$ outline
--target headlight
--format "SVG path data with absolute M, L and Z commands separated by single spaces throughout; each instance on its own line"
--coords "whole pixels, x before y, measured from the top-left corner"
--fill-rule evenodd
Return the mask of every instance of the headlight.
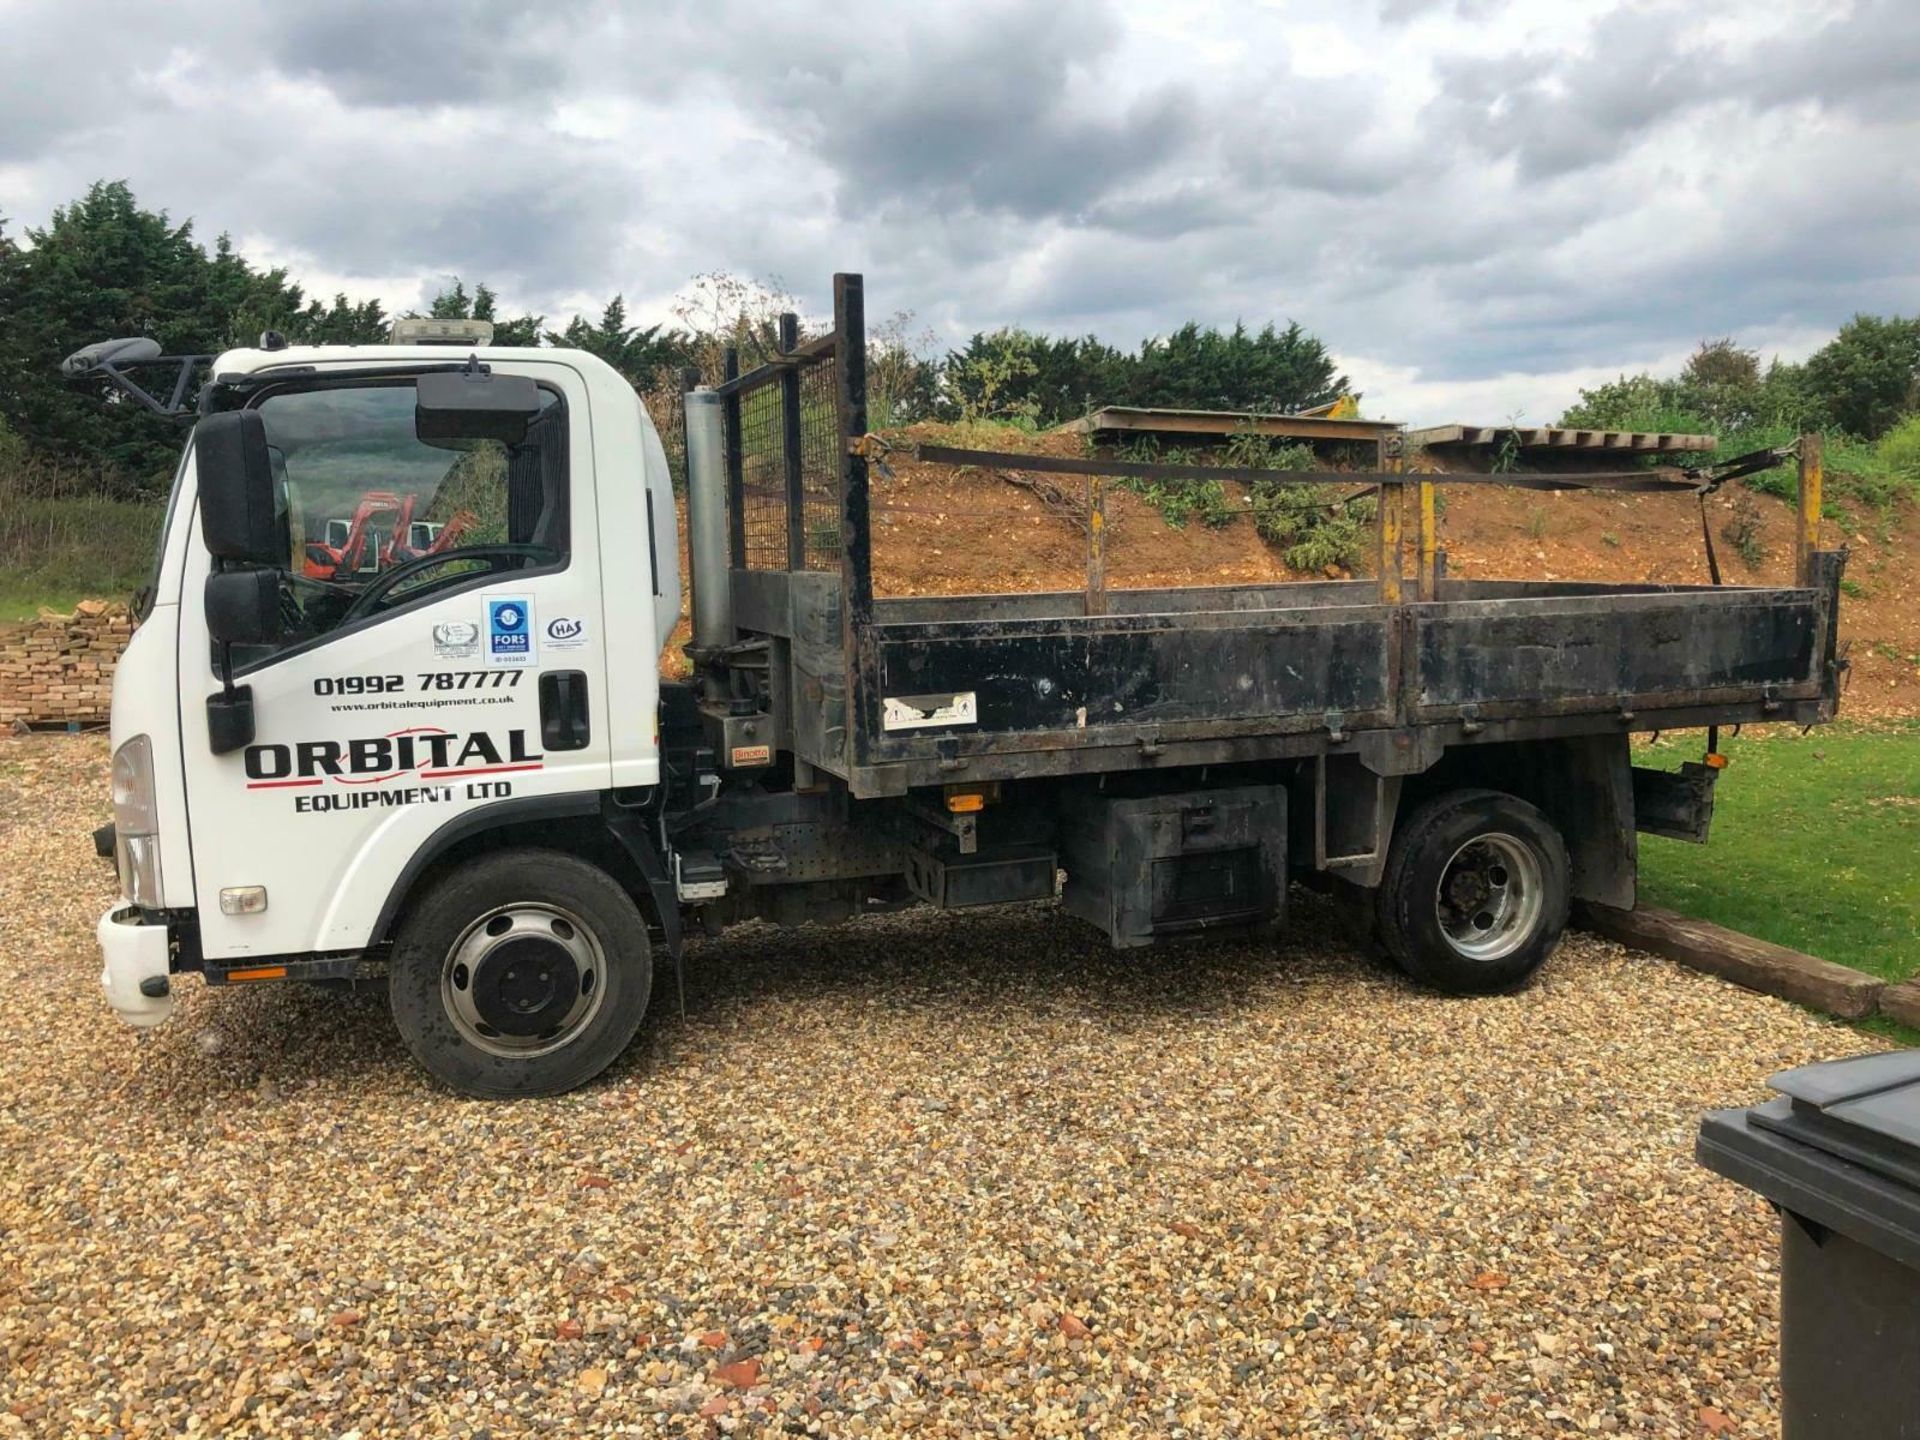
M 111 768 L 116 840 L 116 862 L 124 896 L 131 904 L 147 909 L 162 909 L 161 871 L 151 743 L 146 735 L 132 737 L 115 752 Z

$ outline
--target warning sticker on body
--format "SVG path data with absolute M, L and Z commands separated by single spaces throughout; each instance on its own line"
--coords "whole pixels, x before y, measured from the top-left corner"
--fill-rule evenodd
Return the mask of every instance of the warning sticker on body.
M 930 695 L 887 696 L 883 701 L 883 728 L 888 731 L 976 724 L 978 720 L 976 692 L 960 692 Z

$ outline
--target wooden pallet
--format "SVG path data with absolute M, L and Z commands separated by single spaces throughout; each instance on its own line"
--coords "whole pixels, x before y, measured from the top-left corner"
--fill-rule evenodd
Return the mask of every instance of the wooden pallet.
M 1474 426 L 1454 424 L 1410 430 L 1408 444 L 1417 448 L 1494 447 L 1516 442 L 1520 449 L 1545 449 L 1648 454 L 1713 451 L 1718 445 L 1714 435 L 1547 427 Z

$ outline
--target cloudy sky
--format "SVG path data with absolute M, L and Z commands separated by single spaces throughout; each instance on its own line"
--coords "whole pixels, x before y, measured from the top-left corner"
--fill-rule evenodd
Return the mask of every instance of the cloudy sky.
M 0 0 L 0 211 L 15 236 L 98 178 L 127 178 L 140 198 L 293 272 L 313 289 L 415 305 L 451 274 L 489 281 L 511 306 L 563 317 L 623 291 L 637 314 L 663 319 L 676 289 L 702 270 L 776 277 L 818 310 L 835 268 L 867 273 L 870 314 L 909 309 L 943 340 L 1006 323 L 1131 343 L 1189 317 L 1224 324 L 1296 318 L 1327 341 L 1368 394 L 1367 411 L 1415 422 L 1551 420 L 1581 385 L 1640 367 L 1676 367 L 1701 337 L 1728 334 L 1771 355 L 1802 356 L 1852 313 L 1920 311 L 1920 4 L 1913 0 L 1360 0 L 1343 4 L 1188 0 L 782 4 L 779 0 L 243 3 Z

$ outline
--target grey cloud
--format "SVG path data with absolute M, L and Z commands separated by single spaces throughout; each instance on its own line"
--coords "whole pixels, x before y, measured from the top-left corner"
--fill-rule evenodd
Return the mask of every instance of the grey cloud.
M 1380 196 L 1393 190 L 1422 167 L 1434 164 L 1431 140 L 1419 145 L 1381 141 L 1372 135 L 1377 99 L 1354 82 L 1309 81 L 1288 77 L 1246 97 L 1244 104 L 1225 108 L 1225 113 L 1244 118 L 1225 136 L 1222 146 L 1228 171 L 1235 183 L 1262 192 L 1301 190 L 1356 197 Z
M 1461 134 L 1468 144 L 1494 153 L 1516 155 L 1523 178 L 1536 179 L 1577 170 L 1610 159 L 1648 127 L 1680 108 L 1701 103 L 1701 57 L 1676 51 L 1667 19 L 1621 9 L 1602 18 L 1595 26 L 1588 47 L 1577 59 L 1557 59 L 1532 52 L 1489 60 L 1478 58 L 1441 61 L 1436 67 L 1444 98 L 1429 112 L 1435 120 Z
M 1081 219 L 1089 227 L 1140 240 L 1171 240 L 1196 232 L 1250 224 L 1255 206 L 1244 192 L 1216 183 L 1189 180 L 1146 193 L 1119 193 L 1106 196 L 1083 211 Z
M 107 133 L 132 110 L 145 110 L 161 99 L 147 75 L 166 56 L 165 35 L 157 23 L 97 27 L 83 45 L 76 34 L 72 13 L 44 6 L 10 13 L 5 20 L 4 45 L 0 45 L 0 161 L 28 162 L 54 148 L 82 146 L 88 137 Z
M 389 106 L 472 105 L 485 101 L 551 100 L 567 73 L 566 52 L 586 11 L 580 0 L 546 0 L 535 6 L 512 0 L 442 0 L 438 3 L 393 4 L 388 0 L 329 0 L 324 4 L 278 4 L 263 12 L 262 47 L 268 62 L 287 75 L 317 79 L 346 102 Z
M 1536 180 L 1580 171 L 1616 159 L 1669 119 L 1713 106 L 1756 115 L 1801 102 L 1840 112 L 1872 111 L 1892 96 L 1908 115 L 1915 104 L 1914 78 L 1920 70 L 1920 28 L 1909 0 L 1864 0 L 1804 33 L 1796 30 L 1737 49 L 1722 35 L 1712 39 L 1686 39 L 1684 11 L 1622 6 L 1596 20 L 1588 42 L 1574 54 L 1525 50 L 1490 59 L 1478 56 L 1439 60 L 1434 68 L 1442 91 L 1427 112 L 1432 123 L 1488 154 L 1515 157 L 1523 177 Z
M 1873 0 L 1832 19 L 1810 7 L 1786 39 L 1768 39 L 1728 0 L 1603 15 L 1582 53 L 1545 53 L 1528 37 L 1534 0 L 1390 0 L 1341 22 L 1378 67 L 1356 76 L 1303 75 L 1287 20 L 1250 7 L 1188 49 L 1164 27 L 1145 40 L 1117 1 L 919 7 L 909 17 L 874 0 L 847 0 L 832 11 L 752 0 L 648 4 L 246 6 L 237 0 L 184 0 L 159 13 L 17 4 L 0 55 L 0 204 L 14 234 L 96 178 L 126 176 L 146 204 L 266 243 L 301 270 L 427 291 L 451 272 L 495 285 L 508 305 L 564 316 L 561 297 L 665 296 L 697 270 L 783 276 L 817 315 L 833 269 L 864 269 L 875 314 L 911 307 L 946 340 L 1011 322 L 1133 343 L 1191 318 L 1222 324 L 1297 318 L 1339 351 L 1444 380 L 1639 362 L 1710 334 L 1821 329 L 1852 312 L 1920 309 L 1909 258 L 1920 240 L 1920 44 L 1897 4 Z M 1415 124 L 1382 98 L 1426 85 L 1438 90 Z M 1502 35 L 1513 53 L 1481 54 Z
M 889 205 L 937 205 L 951 209 L 1007 212 L 1021 217 L 1070 216 L 1132 178 L 1151 171 L 1194 138 L 1202 123 L 1201 107 L 1185 86 L 1161 85 L 1119 107 L 1075 105 L 1074 86 L 1109 54 L 1118 33 L 1111 9 L 1089 0 L 1049 6 L 1005 5 L 919 16 L 894 39 L 878 38 L 831 57 L 817 54 L 817 39 L 789 63 L 779 83 L 744 97 L 767 108 L 777 125 L 798 130 L 843 179 L 842 212 L 852 220 Z
M 1467 20 L 1478 20 L 1494 12 L 1498 7 L 1497 0 L 1382 0 L 1380 11 L 1381 20 L 1389 24 L 1403 24 L 1413 21 L 1437 16 L 1454 15 Z

